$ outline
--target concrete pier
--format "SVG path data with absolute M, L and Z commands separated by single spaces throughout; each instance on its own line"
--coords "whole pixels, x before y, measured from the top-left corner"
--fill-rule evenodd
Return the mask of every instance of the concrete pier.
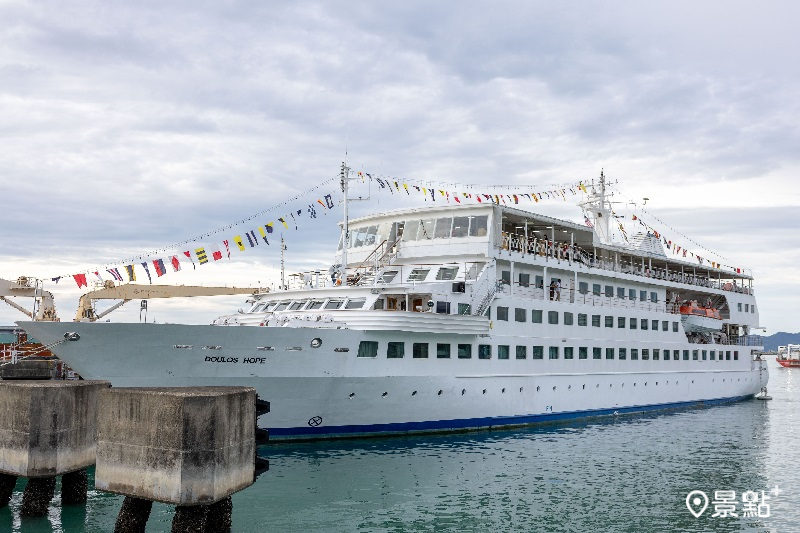
M 20 512 L 22 516 L 41 516 L 46 514 L 48 506 L 53 497 L 57 476 L 62 475 L 62 499 L 64 504 L 85 502 L 87 496 L 86 467 L 94 464 L 97 429 L 97 397 L 99 391 L 110 387 L 110 383 L 105 381 L 0 381 L 0 506 L 8 505 L 17 477 L 29 478 L 24 493 Z
M 107 381 L 25 381 L 0 381 L 0 472 L 7 474 L 32 478 L 55 476 L 85 468 L 95 463 L 95 452 L 97 429 L 97 394 L 111 386 Z

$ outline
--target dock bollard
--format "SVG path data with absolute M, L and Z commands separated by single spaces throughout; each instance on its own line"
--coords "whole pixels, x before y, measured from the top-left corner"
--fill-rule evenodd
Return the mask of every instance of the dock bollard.
M 86 502 L 87 492 L 85 468 L 95 463 L 97 399 L 99 391 L 110 388 L 110 383 L 106 381 L 50 381 L 26 380 L 22 381 L 0 381 L 0 506 L 8 505 L 17 477 L 28 477 L 20 512 L 21 516 L 42 516 L 46 514 L 48 506 L 53 497 L 57 476 L 62 475 L 62 504 Z
M 256 425 L 257 413 L 255 389 L 247 387 L 178 387 L 174 388 L 113 388 L 102 391 L 99 398 L 97 450 L 95 485 L 97 489 L 126 496 L 115 526 L 115 533 L 143 533 L 153 500 L 176 505 L 172 526 L 172 533 L 197 532 L 222 533 L 231 531 L 231 494 L 254 484 L 256 469 Z

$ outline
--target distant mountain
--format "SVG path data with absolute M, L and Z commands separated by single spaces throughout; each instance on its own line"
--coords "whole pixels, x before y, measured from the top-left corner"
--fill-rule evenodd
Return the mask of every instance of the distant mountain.
M 784 346 L 788 344 L 800 344 L 800 333 L 793 333 L 779 332 L 765 337 L 764 338 L 764 349 L 768 351 L 777 351 L 778 346 Z

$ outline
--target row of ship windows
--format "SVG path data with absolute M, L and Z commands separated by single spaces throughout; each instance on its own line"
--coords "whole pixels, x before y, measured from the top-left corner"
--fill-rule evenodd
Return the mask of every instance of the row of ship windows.
M 616 328 L 623 328 L 659 331 L 659 322 L 662 331 L 670 331 L 670 321 L 665 321 L 620 317 L 616 317 Z M 605 328 L 615 328 L 614 316 L 591 315 L 591 326 L 600 328 L 603 321 Z M 495 311 L 497 321 L 509 321 L 509 308 L 498 306 Z M 523 308 L 514 308 L 514 321 L 519 322 L 527 322 L 527 310 Z M 547 311 L 547 324 L 559 325 L 560 312 L 556 311 Z M 531 323 L 543 324 L 543 311 L 535 309 L 531 311 Z M 589 326 L 589 314 L 577 313 L 577 326 Z M 574 325 L 574 314 L 570 312 L 563 312 L 563 325 Z M 679 322 L 672 321 L 672 332 L 679 332 Z
M 351 392 L 348 397 L 352 400 L 357 397 L 355 392 Z M 444 389 L 439 389 L 437 395 L 441 396 L 445 393 Z M 380 395 L 385 398 L 389 396 L 389 392 L 385 391 Z M 417 396 L 418 392 L 419 391 L 415 390 L 410 393 L 412 397 Z M 463 397 L 467 393 L 467 389 L 462 389 L 460 393 Z M 505 387 L 500 390 L 501 394 L 506 394 L 506 389 Z M 487 395 L 487 390 L 485 387 L 482 391 L 482 395 Z M 541 386 L 536 386 L 536 392 L 541 392 Z M 525 387 L 519 387 L 519 392 L 523 393 Z M 572 386 L 571 384 L 567 386 L 567 391 L 572 390 Z M 552 386 L 552 391 L 557 392 L 557 386 Z M 599 389 L 601 384 L 597 383 L 595 385 L 595 389 Z M 586 384 L 582 384 L 581 390 L 586 390 Z M 674 385 L 679 385 L 679 380 L 674 381 Z M 745 382 L 753 380 L 751 378 L 745 378 Z M 624 381 L 620 386 L 620 388 L 624 388 L 625 384 Z M 726 382 L 728 378 L 723 378 L 721 382 Z M 613 383 L 609 383 L 609 388 L 613 388 Z M 670 384 L 670 380 L 666 380 L 666 385 Z M 644 381 L 644 386 L 648 386 L 648 382 Z M 660 382 L 656 381 L 654 385 L 658 386 Z M 633 386 L 637 387 L 637 382 L 633 382 Z M 740 382 L 742 378 L 737 378 L 737 382 Z M 691 384 L 695 384 L 695 381 L 691 379 Z M 711 382 L 715 382 L 714 378 Z
M 697 349 L 691 350 L 635 348 L 609 348 L 591 347 L 591 359 L 626 360 L 630 355 L 630 360 L 694 360 L 738 360 L 739 356 L 738 350 L 717 350 Z M 576 353 L 575 347 L 548 346 L 547 351 L 548 359 L 575 359 Z M 360 341 L 357 357 L 368 358 L 377 358 L 379 350 L 379 343 L 375 341 Z M 386 358 L 404 358 L 406 342 L 388 342 L 386 348 Z M 430 343 L 412 343 L 411 354 L 413 358 L 429 359 Z M 456 355 L 458 359 L 472 359 L 473 344 L 457 344 Z M 452 345 L 447 343 L 436 343 L 436 358 L 449 359 L 452 354 Z M 477 344 L 477 359 L 492 359 L 493 345 Z M 511 345 L 497 345 L 496 359 L 511 359 Z M 545 346 L 531 346 L 530 359 L 545 359 Z M 529 346 L 517 345 L 514 349 L 514 359 L 527 359 Z M 577 347 L 577 359 L 589 359 L 589 347 Z
M 600 284 L 592 284 L 592 294 L 598 296 L 602 294 L 608 297 L 615 297 L 615 287 L 611 285 L 607 285 L 603 288 Z M 625 287 L 616 287 L 616 297 L 620 299 L 628 299 L 633 301 L 637 300 L 637 289 L 627 289 L 627 297 Z M 530 285 L 530 274 L 526 273 L 518 273 L 518 282 L 520 286 L 527 287 Z M 578 291 L 582 294 L 589 294 L 589 286 L 588 282 L 578 282 Z M 544 289 L 544 277 L 541 275 L 534 275 L 534 283 L 537 288 Z M 510 284 L 511 276 L 511 271 L 501 271 L 501 282 L 505 284 Z M 638 299 L 644 302 L 648 300 L 648 291 L 644 290 L 638 290 Z M 658 302 L 658 293 L 651 291 L 649 294 L 649 301 L 656 303 Z M 556 281 L 561 282 L 559 278 L 550 278 L 554 282 Z

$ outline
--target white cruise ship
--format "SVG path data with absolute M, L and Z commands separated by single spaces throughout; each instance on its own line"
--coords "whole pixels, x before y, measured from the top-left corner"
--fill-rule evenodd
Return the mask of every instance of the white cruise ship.
M 275 439 L 300 439 L 485 428 L 727 402 L 750 398 L 767 385 L 768 368 L 760 356 L 762 337 L 750 334 L 759 318 L 751 276 L 669 258 L 657 237 L 645 233 L 624 246 L 612 242 L 609 232 L 611 212 L 602 177 L 581 206 L 593 217 L 593 228 L 497 204 L 407 209 L 348 221 L 346 212 L 335 267 L 296 277 L 298 286 L 254 296 L 249 311 L 220 317 L 209 326 L 172 324 L 19 322 L 22 327 L 56 353 L 85 379 L 108 379 L 116 386 L 246 385 L 255 387 L 272 409 L 258 421 Z

